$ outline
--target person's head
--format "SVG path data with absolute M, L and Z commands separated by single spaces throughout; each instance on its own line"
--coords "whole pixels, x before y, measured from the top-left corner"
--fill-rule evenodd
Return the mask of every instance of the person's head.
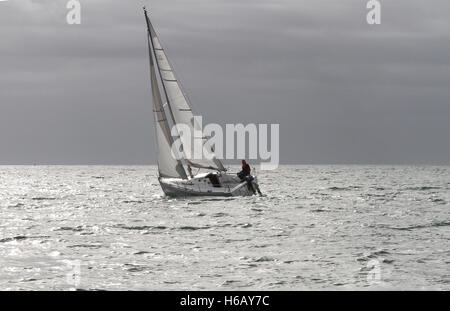
M 242 160 L 242 165 L 245 165 L 246 163 L 246 161 L 244 160 Z

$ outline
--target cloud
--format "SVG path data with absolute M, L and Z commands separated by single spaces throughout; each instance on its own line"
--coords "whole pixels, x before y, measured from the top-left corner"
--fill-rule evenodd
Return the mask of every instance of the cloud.
M 448 163 L 450 158 L 449 83 L 450 20 L 446 16 L 450 8 L 450 2 L 441 0 L 430 2 L 415 0 L 382 1 L 382 25 L 370 27 L 365 21 L 365 1 L 302 0 L 230 1 L 217 0 L 169 1 L 82 1 L 82 25 L 65 24 L 65 1 L 37 1 L 25 0 L 0 3 L 1 102 L 0 127 L 1 163 L 155 163 L 145 30 L 142 6 L 147 4 L 155 26 L 196 111 L 203 114 L 206 122 L 280 123 L 281 145 L 280 160 L 290 163 Z

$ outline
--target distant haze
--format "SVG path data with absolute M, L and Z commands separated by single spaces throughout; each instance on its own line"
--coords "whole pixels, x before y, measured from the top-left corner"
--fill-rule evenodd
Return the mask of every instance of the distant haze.
M 202 114 L 205 123 L 280 123 L 280 157 L 282 163 L 321 164 L 450 164 L 450 0 L 400 0 L 382 1 L 382 25 L 371 26 L 366 23 L 366 0 L 282 0 L 252 1 L 222 0 L 82 1 L 82 25 L 67 25 L 66 0 L 11 0 L 0 4 L 0 164 L 154 164 L 156 160 L 145 23 L 141 7 L 147 4 L 154 25 L 197 114 Z

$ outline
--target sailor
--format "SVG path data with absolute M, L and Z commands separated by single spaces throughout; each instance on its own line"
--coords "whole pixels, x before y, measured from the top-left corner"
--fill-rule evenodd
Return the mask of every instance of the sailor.
M 250 175 L 251 168 L 250 167 L 248 163 L 244 160 L 242 160 L 242 170 L 236 174 L 238 175 L 238 176 L 242 181 L 247 178 L 246 177 Z
M 253 177 L 250 175 L 251 169 L 248 163 L 244 160 L 242 160 L 242 170 L 239 172 L 237 174 L 241 181 L 246 181 L 248 190 L 254 194 L 256 193 L 255 189 L 254 189 L 252 181 L 253 181 Z

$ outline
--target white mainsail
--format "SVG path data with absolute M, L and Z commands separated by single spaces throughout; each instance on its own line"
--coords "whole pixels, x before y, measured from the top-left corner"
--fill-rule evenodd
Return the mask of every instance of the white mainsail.
M 156 74 L 155 69 L 155 65 L 151 54 L 150 37 L 150 32 L 148 36 L 150 67 L 151 84 L 153 99 L 153 112 L 156 132 L 157 152 L 157 157 L 159 173 L 160 177 L 170 177 L 187 179 L 187 176 L 181 162 L 171 155 L 171 148 L 173 143 L 173 139 L 171 135 L 166 115 L 163 107 Z
M 163 86 L 167 99 L 170 112 L 175 124 L 183 124 L 190 128 L 190 134 L 194 133 L 194 129 L 197 131 L 201 130 L 195 119 L 186 97 L 183 93 L 179 83 L 175 76 L 172 68 L 155 32 L 147 16 L 147 20 L 149 27 L 151 40 L 158 68 Z M 185 160 L 189 166 L 212 169 L 222 171 L 226 170 L 221 162 L 216 157 L 213 152 L 211 147 L 205 138 L 203 138 L 203 149 L 212 156 L 208 158 L 204 156 L 200 158 L 195 157 L 194 149 L 193 135 L 188 135 L 180 131 L 180 139 L 183 147 Z M 188 147 L 190 152 L 186 152 Z

